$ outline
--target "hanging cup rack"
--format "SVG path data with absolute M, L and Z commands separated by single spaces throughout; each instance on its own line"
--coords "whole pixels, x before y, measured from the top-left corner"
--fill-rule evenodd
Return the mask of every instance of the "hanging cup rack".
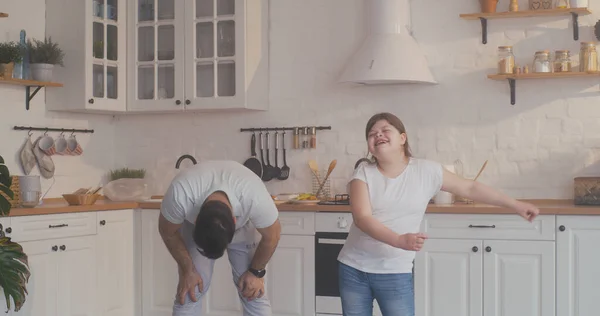
M 25 130 L 30 132 L 33 131 L 55 132 L 62 132 L 81 133 L 94 133 L 94 129 L 77 129 L 57 128 L 41 127 L 21 126 L 14 126 L 13 129 L 16 130 Z

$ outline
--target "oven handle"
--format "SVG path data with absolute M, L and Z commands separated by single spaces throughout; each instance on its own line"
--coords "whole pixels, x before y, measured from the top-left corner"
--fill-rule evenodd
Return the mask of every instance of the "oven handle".
M 318 243 L 321 244 L 338 244 L 342 245 L 345 243 L 345 239 L 340 239 L 322 238 L 318 238 Z

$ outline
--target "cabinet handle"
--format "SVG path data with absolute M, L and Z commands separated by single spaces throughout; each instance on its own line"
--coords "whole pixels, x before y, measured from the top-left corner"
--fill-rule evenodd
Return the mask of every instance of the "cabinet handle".
M 66 250 L 66 246 L 65 245 L 61 245 L 60 248 L 62 251 Z
M 559 230 L 561 231 L 565 231 L 565 229 L 566 229 L 564 225 L 560 225 L 562 226 L 559 226 Z
M 191 102 L 189 99 L 185 101 L 186 106 L 187 105 L 191 104 Z
M 57 228 L 66 227 L 69 225 L 67 224 L 61 224 L 59 225 L 49 225 L 49 228 Z
M 180 105 L 181 104 L 181 100 L 176 100 L 175 104 L 176 102 L 176 105 Z
M 474 246 L 472 249 L 473 252 L 478 252 L 478 247 Z
M 106 222 L 105 220 L 101 220 L 100 223 L 101 226 L 103 226 L 107 223 Z
M 94 102 L 94 99 L 92 98 L 87 101 L 91 104 L 95 103 Z
M 6 233 L 10 234 L 12 232 L 12 228 L 11 227 L 7 227 L 5 231 Z
M 467 227 L 472 228 L 494 228 L 497 226 L 493 225 L 470 225 Z
M 489 246 L 488 246 L 485 248 L 486 252 L 491 252 L 492 248 Z
M 57 251 L 58 249 L 58 248 L 55 244 L 52 248 L 52 251 Z

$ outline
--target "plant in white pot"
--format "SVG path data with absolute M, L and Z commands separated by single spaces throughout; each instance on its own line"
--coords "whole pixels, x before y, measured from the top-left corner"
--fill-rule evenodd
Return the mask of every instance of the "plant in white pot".
M 145 178 L 146 173 L 146 169 L 136 169 L 122 168 L 110 171 L 109 180 L 111 181 L 104 186 L 103 191 L 106 197 L 113 201 L 136 201 L 148 199 L 151 197 L 148 184 Z
M 64 53 L 57 43 L 53 42 L 51 38 L 45 38 L 44 41 L 33 39 L 34 41 L 28 40 L 27 47 L 29 54 L 31 75 L 33 80 L 45 82 L 49 82 L 52 81 L 52 72 L 55 65 L 59 65 L 64 67 L 63 58 L 64 60 Z
M 22 58 L 20 46 L 16 42 L 11 41 L 0 43 L 0 77 L 6 79 L 11 79 L 13 74 L 14 64 L 20 62 Z

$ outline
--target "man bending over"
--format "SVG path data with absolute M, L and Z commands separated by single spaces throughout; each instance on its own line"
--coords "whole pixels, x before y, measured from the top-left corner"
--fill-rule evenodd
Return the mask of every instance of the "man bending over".
M 178 265 L 179 279 L 173 310 L 173 316 L 202 316 L 202 297 L 209 287 L 215 261 L 227 251 L 235 282 L 244 310 L 243 316 L 271 316 L 271 305 L 265 293 L 264 281 L 265 269 L 278 244 L 281 229 L 278 217 L 278 210 L 264 184 L 258 176 L 242 164 L 232 161 L 209 161 L 199 163 L 177 175 L 170 185 L 162 201 L 159 223 L 159 232 L 166 246 Z

